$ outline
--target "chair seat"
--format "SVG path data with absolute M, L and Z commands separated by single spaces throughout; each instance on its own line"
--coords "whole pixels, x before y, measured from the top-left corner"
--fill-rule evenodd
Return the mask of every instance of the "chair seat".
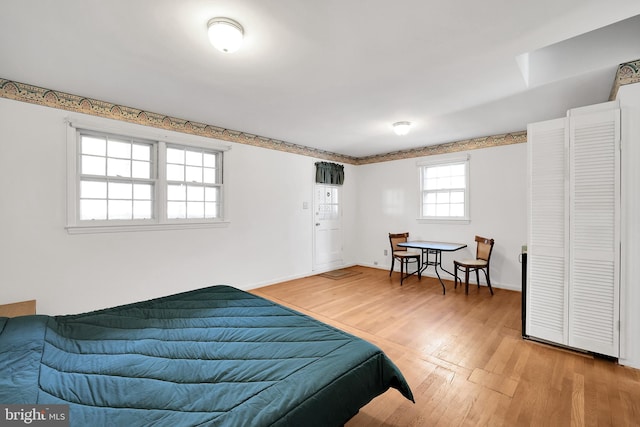
M 453 262 L 457 265 L 474 268 L 477 267 L 483 267 L 487 266 L 487 261 L 480 259 L 468 259 L 470 260 L 455 261 Z
M 420 254 L 419 253 L 404 251 L 394 251 L 393 254 L 393 256 L 397 257 L 406 258 L 420 258 Z

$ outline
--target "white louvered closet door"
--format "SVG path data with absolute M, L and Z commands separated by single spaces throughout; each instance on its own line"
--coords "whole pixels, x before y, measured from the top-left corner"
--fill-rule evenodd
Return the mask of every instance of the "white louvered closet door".
M 529 194 L 528 267 L 527 305 L 526 312 L 526 334 L 541 339 L 566 344 L 568 333 L 567 325 L 568 283 L 568 188 L 568 149 L 567 118 L 548 121 L 528 125 Z
M 619 352 L 619 311 L 620 207 L 620 109 L 570 115 L 570 218 L 569 303 L 568 307 L 569 317 L 569 346 L 617 357 Z

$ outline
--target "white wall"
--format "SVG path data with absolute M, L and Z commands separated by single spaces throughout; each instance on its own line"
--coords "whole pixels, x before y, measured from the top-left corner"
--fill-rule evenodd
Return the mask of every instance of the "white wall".
M 640 158 L 640 84 L 625 85 L 619 89 L 618 96 L 622 112 L 621 120 L 622 128 L 621 138 L 622 198 L 622 243 L 620 313 L 621 311 L 621 352 L 620 363 L 640 369 L 640 286 L 638 286 L 638 277 L 640 277 L 640 224 L 640 169 L 638 165 Z
M 38 314 L 62 314 L 88 311 L 216 284 L 229 284 L 244 289 L 312 274 L 313 186 L 315 170 L 313 158 L 233 143 L 232 149 L 225 153 L 225 183 L 228 187 L 228 227 L 220 228 L 71 235 L 66 232 L 66 136 L 64 117 L 83 115 L 0 98 L 0 304 L 37 298 Z M 343 195 L 345 264 L 354 264 L 356 182 L 354 165 L 346 165 Z M 303 209 L 303 202 L 308 202 L 309 209 Z M 189 138 L 176 132 L 177 138 Z
M 360 220 L 358 230 L 359 241 L 358 264 L 388 269 L 391 264 L 391 257 L 382 255 L 389 248 L 388 233 L 410 232 L 410 239 L 466 243 L 469 248 L 453 253 L 444 253 L 442 262 L 446 269 L 453 272 L 453 259 L 475 257 L 475 235 L 496 239 L 491 262 L 491 280 L 493 286 L 521 290 L 521 266 L 518 259 L 522 245 L 526 243 L 527 218 L 526 203 L 526 144 L 510 145 L 469 151 L 470 161 L 470 209 L 471 221 L 467 224 L 428 224 L 417 221 L 419 205 L 419 175 L 417 162 L 424 159 L 410 159 L 359 166 L 358 171 L 359 186 L 357 216 Z M 447 155 L 438 155 L 427 159 L 438 159 Z M 426 273 L 434 274 L 431 266 Z

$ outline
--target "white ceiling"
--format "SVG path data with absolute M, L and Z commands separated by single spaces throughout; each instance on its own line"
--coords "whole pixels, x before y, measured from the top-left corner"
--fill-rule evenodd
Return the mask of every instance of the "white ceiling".
M 570 108 L 607 101 L 618 63 L 640 59 L 640 42 L 611 56 L 601 55 L 595 45 L 590 62 L 580 62 L 585 49 L 563 49 L 563 68 L 554 80 L 553 68 L 546 69 L 545 78 L 528 87 L 515 58 L 639 14 L 639 0 L 394 0 L 54 0 L 3 0 L 0 10 L 0 77 L 15 81 L 347 155 L 360 157 L 477 137 L 524 130 L 527 123 L 562 116 Z M 206 22 L 217 15 L 232 18 L 244 25 L 245 45 L 235 54 L 223 54 L 208 44 Z M 406 120 L 415 123 L 411 133 L 400 138 L 392 133 L 391 123 Z M 618 45 L 616 37 L 604 46 Z

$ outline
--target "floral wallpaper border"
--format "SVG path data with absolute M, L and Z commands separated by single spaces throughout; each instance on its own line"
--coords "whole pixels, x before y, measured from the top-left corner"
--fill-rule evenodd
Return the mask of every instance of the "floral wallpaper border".
M 338 154 L 274 139 L 164 115 L 101 101 L 0 78 L 0 97 L 60 109 L 174 131 L 297 154 L 335 162 L 359 165 L 478 149 L 526 142 L 527 138 L 525 131 L 475 138 L 360 158 Z M 640 60 L 619 64 L 610 99 L 614 99 L 620 86 L 640 82 Z
M 638 83 L 640 82 L 640 59 L 625 63 L 619 65 L 617 70 L 609 100 L 611 101 L 616 99 L 619 88 L 624 85 Z

